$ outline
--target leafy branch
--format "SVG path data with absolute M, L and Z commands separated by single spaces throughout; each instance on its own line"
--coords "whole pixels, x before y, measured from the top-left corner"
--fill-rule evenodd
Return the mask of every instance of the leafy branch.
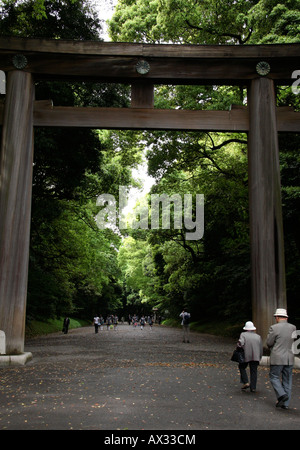
M 195 25 L 192 24 L 189 20 L 190 19 L 186 19 L 185 21 L 188 26 L 193 29 L 207 33 L 212 35 L 216 35 L 220 37 L 229 37 L 237 40 L 240 45 L 245 44 L 250 38 L 252 34 L 253 30 L 251 28 L 248 35 L 244 39 L 241 34 L 229 33 L 220 33 L 216 32 L 216 29 L 211 30 L 211 29 L 206 28 Z

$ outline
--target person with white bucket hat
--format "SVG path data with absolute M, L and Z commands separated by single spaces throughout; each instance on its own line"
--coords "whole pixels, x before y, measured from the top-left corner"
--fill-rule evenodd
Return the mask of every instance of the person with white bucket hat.
M 239 364 L 239 366 L 241 381 L 243 384 L 242 391 L 246 391 L 250 387 L 251 392 L 256 392 L 257 376 L 257 369 L 263 353 L 263 346 L 261 336 L 256 333 L 256 328 L 252 321 L 247 321 L 242 329 L 245 331 L 241 333 L 239 340 L 238 345 L 242 347 L 244 351 L 244 362 Z M 250 383 L 249 385 L 248 376 L 246 370 L 248 363 L 250 370 Z
M 267 339 L 267 345 L 270 349 L 270 367 L 269 378 L 276 395 L 277 399 L 276 407 L 280 407 L 284 409 L 288 409 L 291 396 L 292 386 L 292 374 L 294 362 L 294 354 L 292 350 L 292 346 L 294 341 L 293 335 L 295 335 L 296 329 L 295 325 L 288 323 L 288 317 L 286 309 L 277 308 L 274 315 L 276 323 L 270 327 Z

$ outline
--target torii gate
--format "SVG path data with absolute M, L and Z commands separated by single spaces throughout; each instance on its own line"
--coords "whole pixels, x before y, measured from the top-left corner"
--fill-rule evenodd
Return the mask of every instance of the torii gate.
M 251 260 L 252 258 L 252 302 L 253 318 L 259 333 L 264 339 L 272 322 L 276 307 L 286 307 L 286 297 L 280 175 L 278 141 L 278 132 L 300 132 L 300 114 L 289 109 L 276 107 L 275 94 L 275 85 L 293 85 L 292 73 L 300 67 L 300 44 L 282 45 L 232 46 L 145 44 L 113 43 L 13 38 L 0 38 L 0 69 L 7 73 L 7 91 L 4 104 L 0 108 L 2 131 L 0 202 L 0 329 L 6 333 L 6 354 L 23 354 L 24 346 L 29 249 L 33 160 L 33 130 L 35 126 L 86 127 L 109 129 L 146 129 L 248 132 Z M 132 85 L 131 108 L 89 108 L 52 106 L 51 101 L 34 101 L 34 82 L 41 79 L 70 80 L 94 80 L 107 83 L 125 83 Z M 233 108 L 229 111 L 161 110 L 154 108 L 154 84 L 240 85 L 248 87 L 248 107 Z

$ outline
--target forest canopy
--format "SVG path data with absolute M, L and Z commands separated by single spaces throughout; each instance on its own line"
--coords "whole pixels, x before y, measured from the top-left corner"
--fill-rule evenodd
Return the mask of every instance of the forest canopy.
M 95 313 L 104 315 L 113 312 L 125 317 L 129 314 L 151 314 L 154 308 L 164 317 L 176 318 L 185 305 L 196 322 L 225 320 L 233 324 L 247 320 L 251 314 L 249 221 L 248 204 L 247 135 L 243 133 L 166 132 L 36 128 L 27 319 L 45 319 L 66 314 L 91 320 Z M 248 0 L 118 0 L 114 13 L 108 25 L 111 40 L 117 42 L 248 45 L 253 44 L 300 43 L 300 1 Z M 151 190 L 131 214 L 136 218 L 140 213 L 142 205 L 146 206 L 151 217 L 150 194 L 194 194 L 204 194 L 205 224 L 203 239 L 187 241 L 184 229 L 154 229 L 132 228 L 117 230 L 110 228 L 100 229 L 94 220 L 99 210 L 96 199 L 105 192 L 118 198 L 119 186 L 138 186 L 141 180 L 135 178 L 131 172 L 146 161 L 148 173 L 154 180 Z M 19 1 L 1 1 L 0 35 L 9 36 L 87 40 L 101 40 L 101 12 L 94 9 L 93 2 L 78 0 L 59 0 Z M 279 134 L 286 263 L 287 295 L 289 314 L 295 320 L 300 317 L 299 301 L 300 241 L 298 236 L 300 203 L 300 163 L 298 134 Z M 247 106 L 247 87 L 227 86 L 157 86 L 155 90 L 155 108 L 228 110 L 233 105 Z M 55 105 L 128 107 L 130 98 L 127 86 L 98 83 L 40 82 L 36 84 L 36 99 L 52 99 Z M 279 87 L 276 93 L 278 106 L 290 106 L 299 111 L 300 95 L 296 95 L 290 87 Z

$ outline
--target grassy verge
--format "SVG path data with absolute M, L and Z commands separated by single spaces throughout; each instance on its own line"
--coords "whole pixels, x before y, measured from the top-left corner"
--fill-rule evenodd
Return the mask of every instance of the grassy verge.
M 37 320 L 30 321 L 30 323 L 26 325 L 26 330 L 25 332 L 26 338 L 30 338 L 41 335 L 62 331 L 63 323 L 63 318 L 59 318 L 57 319 L 50 319 L 44 322 L 40 321 L 35 321 Z M 72 319 L 71 317 L 69 329 L 79 328 L 80 327 L 90 325 L 90 322 L 85 321 L 78 319 Z
M 230 337 L 238 339 L 242 330 L 243 324 L 234 324 L 223 322 L 218 322 L 200 323 L 197 322 L 193 323 L 192 322 L 190 327 L 192 331 L 196 331 L 202 333 L 213 334 L 219 336 Z
M 207 323 L 199 322 L 192 322 L 190 325 L 190 330 L 195 331 L 201 333 L 209 334 L 226 337 L 239 338 L 240 334 L 242 331 L 242 324 L 233 324 L 225 322 L 205 322 Z M 181 326 L 180 320 L 172 319 L 166 319 L 163 323 L 163 325 L 173 327 L 180 328 Z

